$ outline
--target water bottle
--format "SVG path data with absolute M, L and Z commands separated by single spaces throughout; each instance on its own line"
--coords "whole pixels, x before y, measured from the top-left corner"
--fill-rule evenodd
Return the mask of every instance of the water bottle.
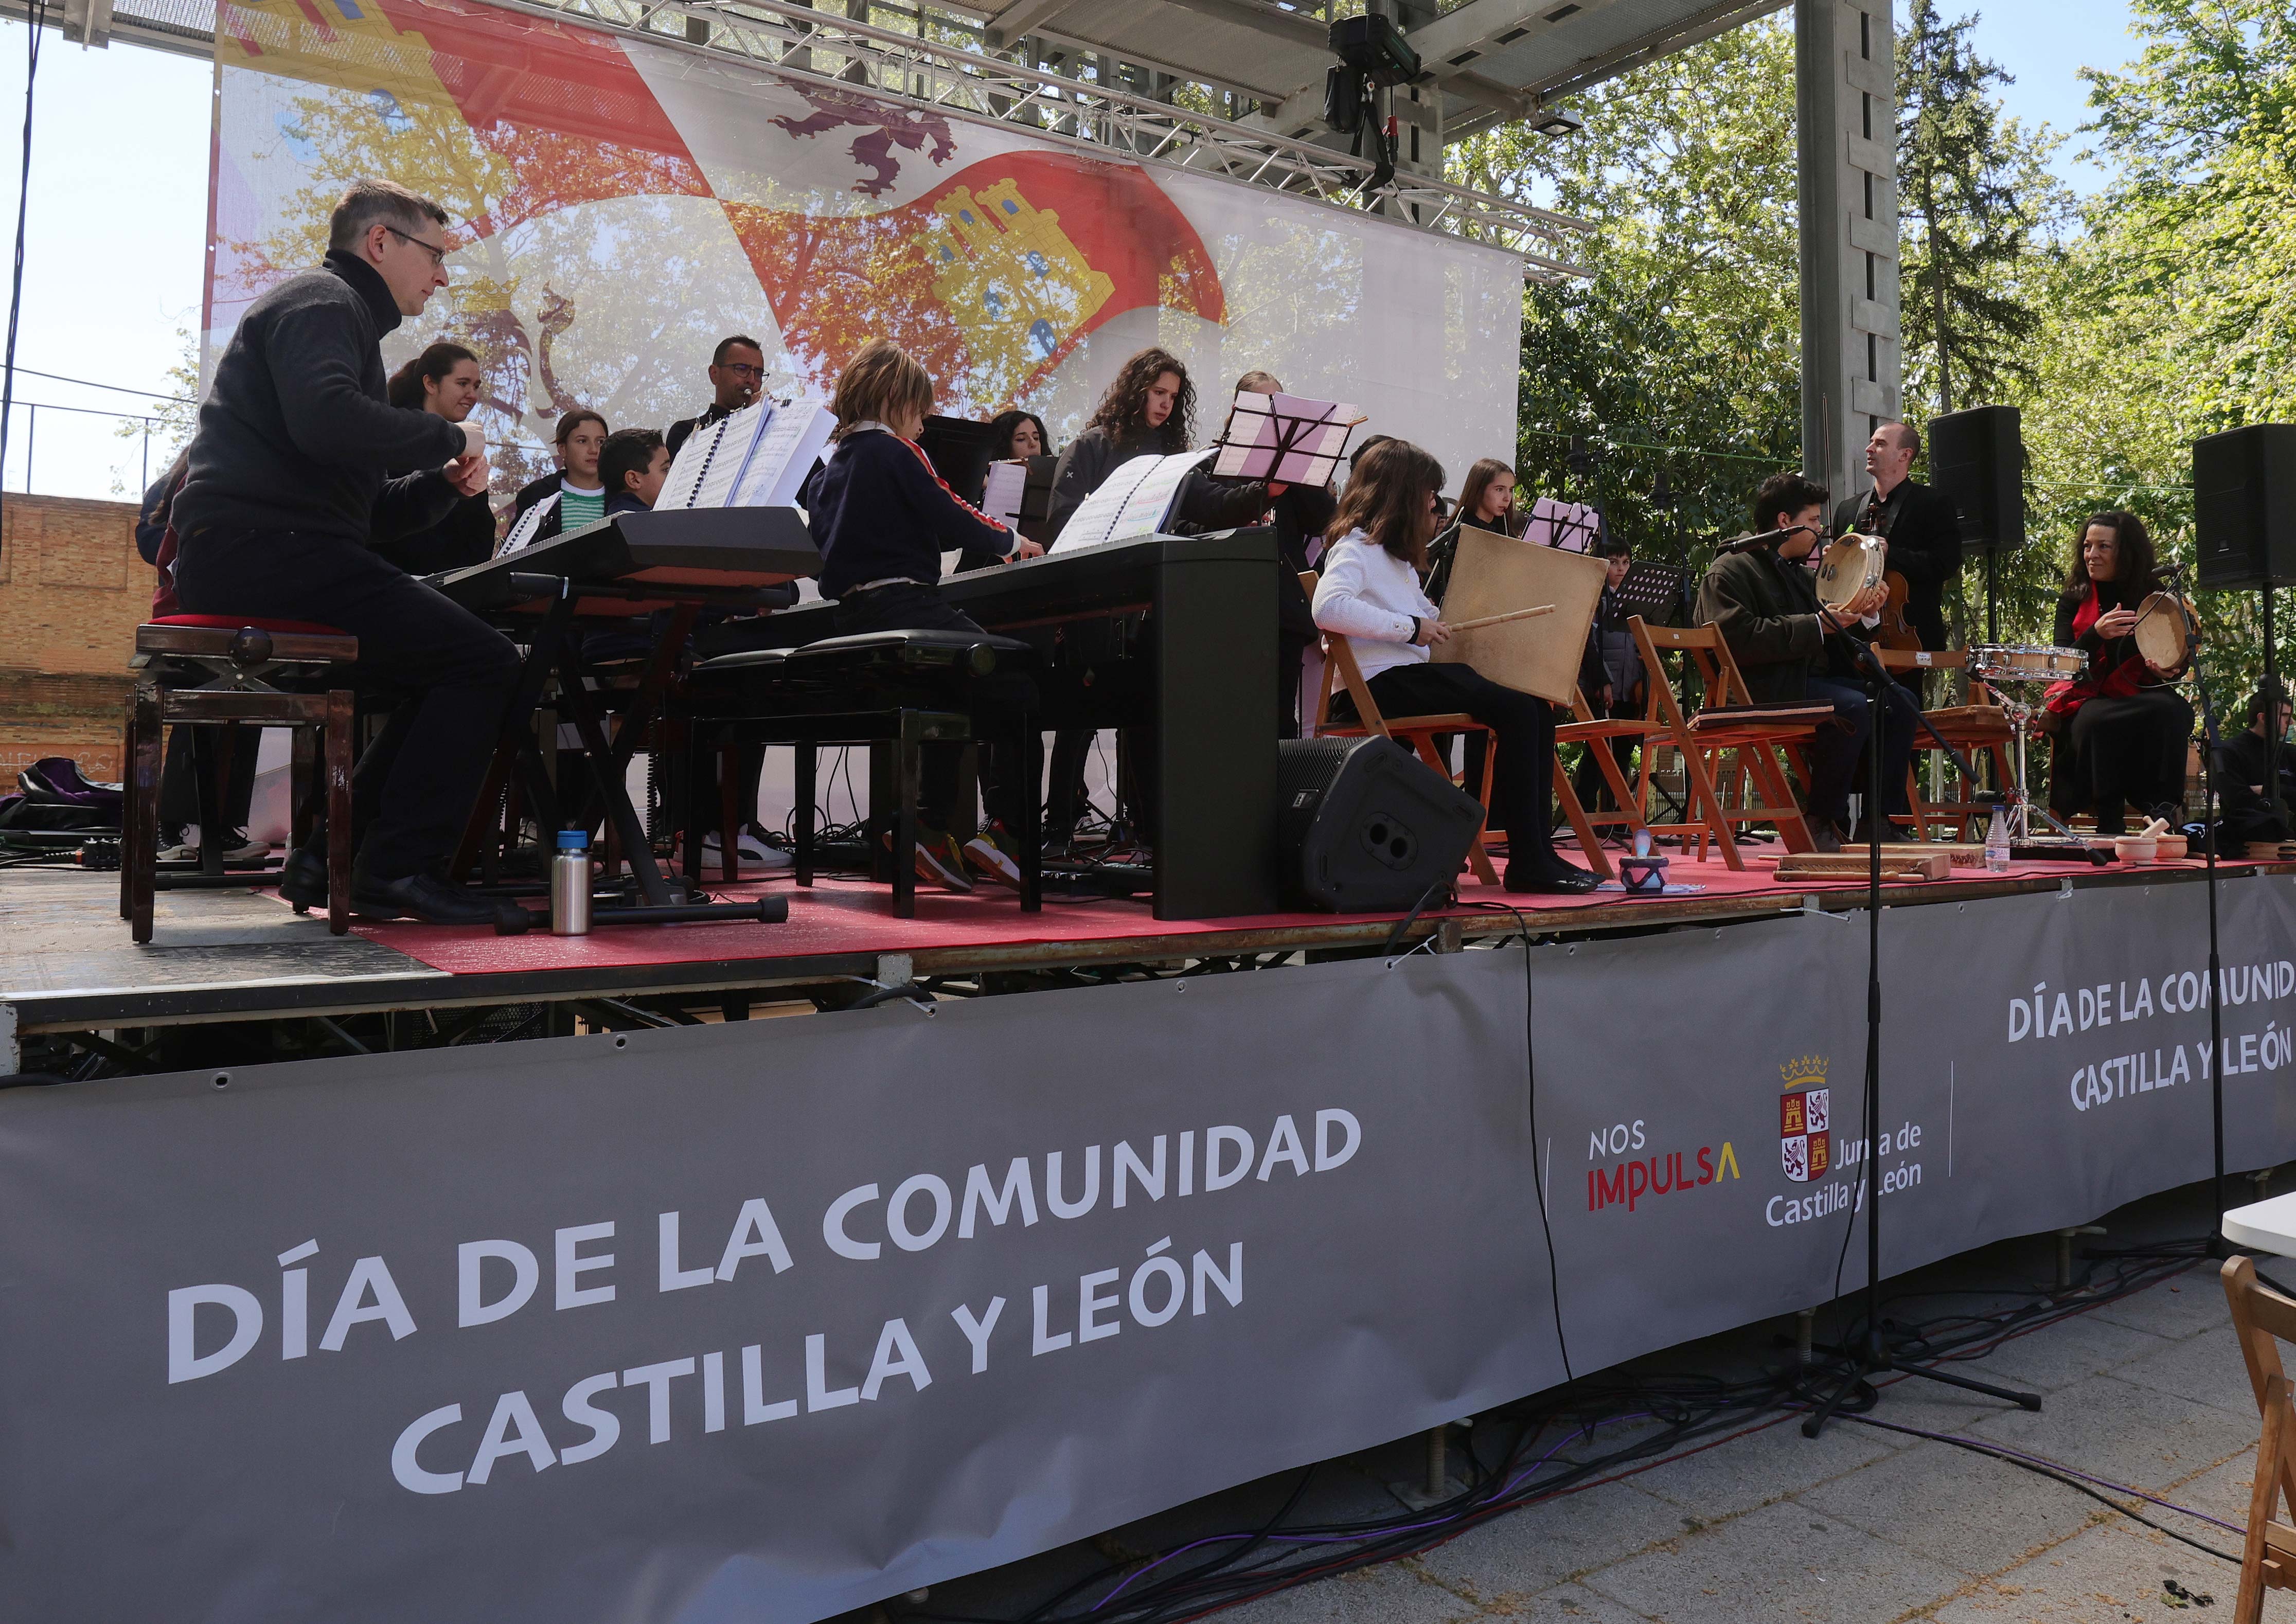
M 2005 808 L 1998 804 L 1992 808 L 1985 845 L 1985 858 L 1988 870 L 1993 873 L 2005 873 L 2011 862 L 2011 846 Z
M 555 936 L 582 936 L 589 933 L 592 878 L 587 832 L 580 830 L 560 831 L 551 875 L 551 931 Z

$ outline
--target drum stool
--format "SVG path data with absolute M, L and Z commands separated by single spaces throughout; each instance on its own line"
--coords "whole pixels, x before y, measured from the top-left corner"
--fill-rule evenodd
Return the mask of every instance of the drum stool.
M 350 791 L 353 694 L 347 689 L 297 693 L 275 687 L 266 679 L 289 668 L 314 674 L 356 661 L 358 641 L 333 627 L 292 620 L 181 614 L 139 626 L 135 645 L 139 674 L 127 704 L 120 910 L 138 944 L 152 939 L 163 732 L 169 724 L 247 724 L 293 730 L 292 844 L 306 842 L 317 803 L 314 767 L 323 748 L 329 840 L 329 926 L 337 936 L 348 930 L 351 841 Z

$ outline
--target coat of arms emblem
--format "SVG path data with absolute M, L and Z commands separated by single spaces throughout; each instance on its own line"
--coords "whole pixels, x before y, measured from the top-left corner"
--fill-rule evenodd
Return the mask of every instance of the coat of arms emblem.
M 1825 1085 L 1828 1062 L 1824 1057 L 1804 1056 L 1781 1065 L 1784 1090 L 1781 1098 L 1781 1161 L 1786 1177 L 1794 1183 L 1807 1183 L 1824 1178 L 1831 1168 L 1830 1090 Z

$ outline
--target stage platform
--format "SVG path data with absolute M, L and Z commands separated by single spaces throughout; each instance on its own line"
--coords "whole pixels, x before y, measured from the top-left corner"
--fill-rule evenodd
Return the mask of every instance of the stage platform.
M 726 923 L 601 929 L 586 938 L 516 937 L 401 923 L 357 926 L 348 938 L 330 937 L 321 916 L 297 916 L 271 891 L 161 891 L 153 942 L 138 948 L 116 915 L 116 874 L 26 870 L 0 880 L 0 996 L 21 1034 L 677 994 L 752 994 L 766 1001 L 825 983 L 1038 972 L 1251 956 L 1365 952 L 1386 945 L 1401 915 L 1283 914 L 1197 922 L 1157 922 L 1144 900 L 1053 900 L 1036 916 L 1021 913 L 1013 894 L 990 887 L 968 898 L 921 888 L 916 918 L 894 918 L 888 887 L 833 878 L 800 889 L 786 875 L 711 889 L 726 901 L 782 893 L 792 902 L 787 924 Z M 1464 885 L 1459 906 L 1423 915 L 1399 939 L 1408 946 L 1445 927 L 1469 939 L 1529 929 L 1538 936 L 1594 935 L 1864 906 L 1863 880 L 1777 882 L 1775 850 L 1754 847 L 1744 872 L 1677 856 L 1670 874 L 1693 892 L 1628 897 L 1614 890 L 1572 898 L 1510 895 L 1497 886 Z M 1951 879 L 1885 885 L 1890 906 L 1960 902 L 2054 890 L 2199 882 L 2205 865 L 2189 861 L 2140 866 L 2019 862 L 2006 874 L 1957 869 Z

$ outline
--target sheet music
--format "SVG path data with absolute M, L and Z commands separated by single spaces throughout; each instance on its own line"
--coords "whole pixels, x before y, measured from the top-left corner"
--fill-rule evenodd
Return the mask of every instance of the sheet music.
M 726 506 L 793 505 L 800 488 L 835 429 L 835 419 L 822 403 L 798 401 L 777 406 L 761 427 L 742 468 L 736 475 Z
M 696 494 L 706 473 L 713 466 L 731 425 L 739 413 L 691 433 L 675 458 L 655 505 L 661 509 L 689 508 L 697 505 Z
M 1029 472 L 1026 462 L 997 461 L 988 464 L 981 511 L 1018 531 Z
M 1181 484 L 1190 472 L 1215 455 L 1217 447 L 1201 452 L 1136 457 L 1120 465 L 1073 513 L 1056 543 L 1059 551 L 1070 551 L 1152 535 L 1162 529 Z
M 1321 485 L 1331 481 L 1353 428 L 1367 419 L 1354 405 L 1239 390 L 1217 447 L 1219 456 L 1211 472 L 1220 477 L 1275 480 L 1281 482 Z
M 1564 502 L 1550 497 L 1538 497 L 1532 504 L 1530 515 L 1521 539 L 1538 545 L 1554 546 L 1567 552 L 1589 553 L 1599 532 L 1601 517 L 1598 509 L 1587 505 Z

